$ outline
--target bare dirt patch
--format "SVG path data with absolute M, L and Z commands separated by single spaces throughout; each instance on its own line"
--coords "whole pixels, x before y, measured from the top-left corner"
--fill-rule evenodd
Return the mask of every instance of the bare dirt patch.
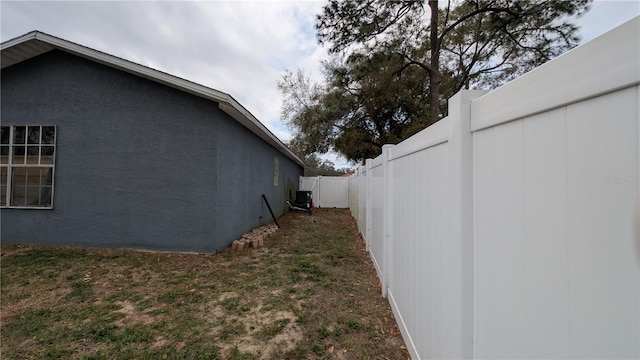
M 115 312 L 120 313 L 125 316 L 115 322 L 116 327 L 123 327 L 127 325 L 132 324 L 140 323 L 145 325 L 152 324 L 155 318 L 142 311 L 137 310 L 135 304 L 127 300 L 115 302 L 123 307 Z
M 298 359 L 407 359 L 408 355 L 386 300 L 380 296 L 379 282 L 348 210 L 321 209 L 312 216 L 301 213 L 290 213 L 280 219 L 282 230 L 266 242 L 265 247 L 241 252 L 223 251 L 216 254 L 178 254 L 116 249 L 48 248 L 25 246 L 2 246 L 2 299 L 1 358 L 106 359 L 117 358 Z

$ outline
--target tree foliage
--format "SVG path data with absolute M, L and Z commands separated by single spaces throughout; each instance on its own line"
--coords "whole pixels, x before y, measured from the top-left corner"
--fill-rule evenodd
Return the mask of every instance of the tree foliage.
M 347 167 L 336 169 L 335 164 L 329 160 L 320 158 L 317 153 L 305 153 L 303 149 L 305 145 L 295 138 L 289 142 L 288 146 L 294 153 L 306 163 L 304 171 L 304 176 L 316 176 L 320 175 L 327 176 L 340 176 L 351 172 L 353 170 Z
M 397 143 L 446 115 L 446 100 L 461 89 L 494 88 L 559 55 L 579 43 L 578 29 L 572 20 L 588 11 L 592 0 L 554 0 L 538 1 L 482 0 L 444 1 L 330 0 L 317 17 L 316 27 L 319 42 L 328 46 L 333 60 L 324 63 L 324 84 L 313 83 L 301 72 L 285 74 L 279 85 L 284 95 L 283 115 L 295 132 L 296 139 L 303 143 L 305 151 L 322 153 L 333 149 L 356 161 L 378 156 L 384 143 Z

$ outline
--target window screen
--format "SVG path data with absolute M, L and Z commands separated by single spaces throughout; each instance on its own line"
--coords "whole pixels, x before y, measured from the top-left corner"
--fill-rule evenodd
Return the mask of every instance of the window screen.
M 28 208 L 52 208 L 53 196 L 53 185 L 55 162 L 56 126 L 28 125 L 30 126 L 0 126 L 0 206 L 5 207 Z

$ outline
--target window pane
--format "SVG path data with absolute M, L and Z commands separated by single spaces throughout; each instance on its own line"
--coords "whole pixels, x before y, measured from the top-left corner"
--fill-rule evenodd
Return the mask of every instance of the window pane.
M 40 206 L 40 187 L 38 186 L 28 186 L 26 189 L 26 205 L 29 206 Z
M 39 144 L 40 142 L 40 127 L 38 126 L 29 126 L 28 129 L 28 135 L 27 140 L 28 144 Z
M 7 206 L 7 169 L 6 167 L 2 167 L 1 169 L 0 167 L 0 206 Z
M 25 199 L 26 201 L 26 187 L 22 186 L 12 186 L 11 193 L 11 206 L 25 206 L 26 204 Z
M 1 126 L 0 129 L 0 144 L 9 144 L 10 132 L 10 127 L 8 126 Z
M 9 150 L 9 146 L 0 146 L 0 164 L 8 164 L 8 158 Z
M 55 126 L 43 126 L 42 129 L 42 144 L 54 144 L 55 142 Z
M 25 186 L 27 183 L 27 168 L 21 167 L 14 167 L 12 173 L 12 185 L 17 186 Z
M 13 163 L 16 164 L 24 164 L 25 162 L 25 157 L 26 147 L 22 146 L 14 146 L 13 149 Z
M 50 186 L 46 186 L 41 188 L 40 197 L 40 205 L 48 207 L 51 206 L 52 200 L 52 187 Z
M 7 177 L 8 169 L 5 167 L 0 167 L 0 206 L 7 206 L 6 196 L 7 186 Z
M 41 169 L 39 168 L 27 168 L 26 183 L 26 185 L 31 186 L 40 186 L 40 173 Z
M 27 146 L 27 164 L 38 164 L 39 160 L 39 150 L 40 152 L 39 146 Z
M 52 146 L 42 146 L 41 151 L 41 164 L 53 164 L 54 147 Z
M 22 126 L 17 126 L 15 127 L 14 128 L 14 144 L 25 144 L 25 139 L 26 127 Z
M 53 170 L 52 168 L 42 168 L 41 170 L 40 177 L 41 175 L 40 183 L 41 185 L 45 185 L 52 186 Z

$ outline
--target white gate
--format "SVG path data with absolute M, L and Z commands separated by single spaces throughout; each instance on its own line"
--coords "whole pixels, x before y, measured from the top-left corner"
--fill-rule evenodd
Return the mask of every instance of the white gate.
M 300 177 L 299 186 L 300 190 L 305 191 L 312 191 L 313 204 L 317 207 L 349 208 L 349 177 L 318 176 L 316 177 Z

